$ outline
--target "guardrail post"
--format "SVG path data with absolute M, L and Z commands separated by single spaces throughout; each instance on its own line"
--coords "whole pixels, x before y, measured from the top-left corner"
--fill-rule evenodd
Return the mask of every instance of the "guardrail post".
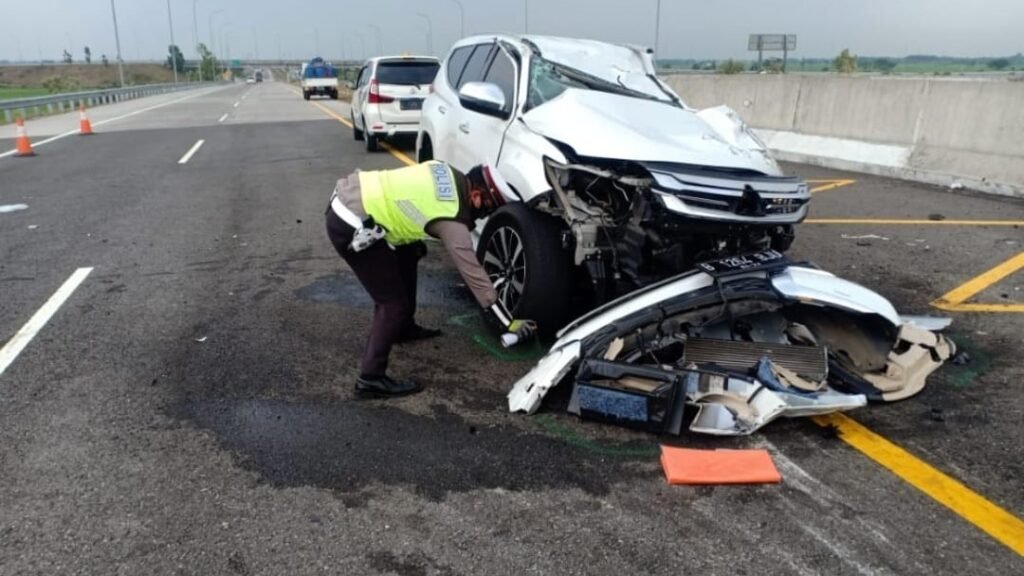
M 5 123 L 11 123 L 13 120 L 13 116 L 11 110 L 5 110 Z

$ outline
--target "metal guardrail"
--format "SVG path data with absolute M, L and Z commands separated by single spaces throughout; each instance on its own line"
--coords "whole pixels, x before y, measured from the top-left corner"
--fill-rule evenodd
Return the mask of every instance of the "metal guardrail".
M 143 85 L 81 92 L 59 93 L 45 96 L 4 100 L 0 100 L 0 109 L 3 113 L 4 124 L 14 122 L 15 113 L 20 111 L 22 117 L 37 116 L 42 115 L 44 108 L 47 114 L 61 113 L 74 110 L 84 103 L 88 107 L 124 101 L 147 96 L 196 88 L 217 84 L 212 82 L 194 83 L 171 83 Z

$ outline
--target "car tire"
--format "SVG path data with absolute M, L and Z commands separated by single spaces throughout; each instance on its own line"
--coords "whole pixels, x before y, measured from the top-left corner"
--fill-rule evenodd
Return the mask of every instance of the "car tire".
M 432 143 L 429 137 L 424 135 L 423 139 L 417 154 L 417 161 L 421 163 L 435 159 L 433 158 Z
M 572 262 L 567 251 L 561 246 L 562 227 L 560 221 L 555 218 L 531 209 L 522 203 L 512 203 L 501 208 L 489 218 L 478 243 L 477 256 L 496 287 L 499 299 L 515 318 L 536 321 L 540 332 L 546 335 L 553 334 L 569 320 L 570 300 L 573 284 Z
M 350 115 L 350 120 L 352 125 L 353 131 L 353 136 L 355 141 L 364 141 L 364 132 L 358 128 L 356 124 L 354 119 L 354 115 Z
M 311 99 L 311 96 L 309 92 L 304 92 L 303 95 L 304 99 L 308 101 Z
M 332 91 L 330 95 L 331 99 L 336 100 L 338 99 L 338 93 L 335 89 L 335 91 Z
M 365 132 L 365 138 L 366 152 L 376 152 L 380 150 L 378 137 L 372 134 L 373 133 Z

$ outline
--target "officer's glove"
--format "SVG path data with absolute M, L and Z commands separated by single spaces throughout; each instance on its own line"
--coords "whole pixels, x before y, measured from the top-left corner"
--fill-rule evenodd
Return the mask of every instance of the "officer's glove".
M 496 302 L 483 310 L 484 319 L 494 332 L 498 334 L 504 347 L 513 346 L 520 342 L 530 339 L 537 332 L 537 323 L 531 320 L 521 320 L 513 318 L 500 302 Z
M 508 348 L 533 337 L 537 330 L 537 323 L 531 320 L 513 320 L 506 331 L 501 337 L 501 342 L 504 348 Z

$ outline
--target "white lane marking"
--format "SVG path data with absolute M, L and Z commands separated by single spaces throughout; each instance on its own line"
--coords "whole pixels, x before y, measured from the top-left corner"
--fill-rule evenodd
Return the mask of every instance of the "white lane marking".
M 98 126 L 128 118 L 136 115 L 181 102 L 200 96 L 209 94 L 230 87 L 226 86 L 203 91 L 170 101 L 145 108 L 136 111 L 112 118 L 90 123 L 93 127 Z M 80 129 L 75 129 L 57 135 L 32 144 L 33 148 L 38 147 L 63 138 L 80 133 Z M 6 152 L 0 153 L 0 158 L 2 158 L 14 155 L 17 151 L 15 148 Z
M 18 356 L 91 272 L 93 267 L 78 268 L 50 298 L 4 346 L 0 351 L 0 376 L 11 365 Z
M 237 108 L 241 102 L 237 101 L 235 103 L 234 101 L 233 107 Z
M 0 213 L 6 213 L 21 210 L 27 209 L 29 205 L 21 203 L 22 204 L 18 204 L 0 205 Z
M 227 113 L 225 113 L 219 118 L 218 123 L 222 123 L 228 118 L 229 114 Z
M 199 139 L 181 158 L 178 162 L 178 164 L 184 164 L 188 162 L 191 158 L 199 149 L 203 145 L 205 141 L 204 139 Z

